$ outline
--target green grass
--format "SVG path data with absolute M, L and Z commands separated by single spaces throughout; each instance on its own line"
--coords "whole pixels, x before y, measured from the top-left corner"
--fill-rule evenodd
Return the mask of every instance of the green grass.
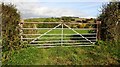
M 58 30 L 60 29 L 54 29 L 47 34 L 61 34 L 62 33 L 62 29 Z M 69 29 L 65 29 L 63 30 L 64 34 L 76 34 L 76 33 Z M 42 34 L 48 31 L 49 30 L 51 29 L 44 29 L 42 30 L 43 29 L 39 30 L 39 32 L 37 33 Z M 89 30 L 74 30 L 77 31 L 79 33 L 88 33 Z
M 36 47 L 25 48 L 18 51 L 13 52 L 11 57 L 6 64 L 12 64 L 16 65 L 18 64 L 22 65 L 26 64 L 35 65 L 103 65 L 116 64 L 120 64 L 120 51 L 119 46 L 120 48 L 120 42 L 118 43 L 102 42 L 98 42 L 99 46 L 89 47 L 63 47 L 47 48 L 34 48 Z M 3 63 L 4 65 L 4 62 Z
M 36 60 L 38 56 L 38 54 L 37 56 L 38 50 L 34 48 L 23 48 L 25 49 L 20 49 L 22 50 L 12 52 L 12 56 L 8 62 L 7 64 L 9 65 L 10 64 L 14 65 L 15 64 L 22 65 L 27 64 L 25 65 L 29 64 L 33 64 Z M 7 63 L 2 63 L 5 64 Z

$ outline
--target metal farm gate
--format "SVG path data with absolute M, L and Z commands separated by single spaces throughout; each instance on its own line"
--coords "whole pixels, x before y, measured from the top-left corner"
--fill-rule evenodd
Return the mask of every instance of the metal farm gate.
M 34 45 L 38 47 L 55 47 L 60 46 L 69 47 L 74 46 L 72 47 L 81 46 L 94 46 L 94 43 L 101 37 L 99 36 L 100 32 L 99 31 L 100 21 L 95 22 L 97 23 L 87 23 L 71 22 L 21 22 L 20 24 L 21 30 L 20 28 L 21 34 L 20 32 L 21 37 L 21 41 L 24 43 L 28 44 L 29 45 Z M 87 27 L 81 27 L 79 26 L 84 26 L 84 25 Z

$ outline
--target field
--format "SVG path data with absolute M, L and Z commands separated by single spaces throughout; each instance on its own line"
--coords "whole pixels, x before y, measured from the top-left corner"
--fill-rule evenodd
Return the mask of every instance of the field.
M 62 29 L 58 28 L 60 29 L 54 29 L 48 33 L 46 34 L 62 34 Z M 77 34 L 70 29 L 63 29 L 63 34 Z M 49 30 L 51 29 L 41 29 L 36 33 L 39 34 L 43 34 Z M 78 30 L 74 30 L 81 34 L 84 33 L 90 33 L 88 31 L 90 30 L 82 30 L 76 29 Z

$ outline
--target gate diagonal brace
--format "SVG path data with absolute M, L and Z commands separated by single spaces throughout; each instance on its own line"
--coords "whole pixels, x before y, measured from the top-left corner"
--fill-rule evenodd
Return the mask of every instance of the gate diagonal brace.
M 74 32 L 79 35 L 83 38 L 90 42 L 91 43 L 94 44 L 93 42 L 91 42 L 92 41 L 86 38 L 87 37 L 81 36 L 83 35 L 79 33 L 67 25 L 65 24 L 63 24 Z
M 38 37 L 37 37 L 33 40 L 29 43 L 32 43 L 36 40 L 45 35 L 54 29 L 55 29 L 61 25 L 61 23 L 59 24 L 53 28 L 49 30 L 43 34 Z

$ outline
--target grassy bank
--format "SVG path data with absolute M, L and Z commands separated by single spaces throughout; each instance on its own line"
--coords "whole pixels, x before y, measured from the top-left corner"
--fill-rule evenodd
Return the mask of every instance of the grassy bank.
M 99 46 L 89 47 L 64 47 L 48 48 L 43 48 L 39 49 L 34 47 L 26 48 L 22 49 L 18 51 L 13 52 L 11 57 L 9 61 L 6 64 L 10 64 L 11 66 L 11 64 L 18 65 L 18 64 L 20 65 L 24 64 L 37 65 L 101 65 L 116 64 L 120 64 L 120 54 L 119 50 L 120 51 L 119 47 L 120 47 L 119 43 L 108 43 L 110 42 L 106 43 L 105 41 L 105 43 L 101 41 L 102 42 L 98 42 Z M 3 61 L 3 64 L 5 64 L 5 63 Z

